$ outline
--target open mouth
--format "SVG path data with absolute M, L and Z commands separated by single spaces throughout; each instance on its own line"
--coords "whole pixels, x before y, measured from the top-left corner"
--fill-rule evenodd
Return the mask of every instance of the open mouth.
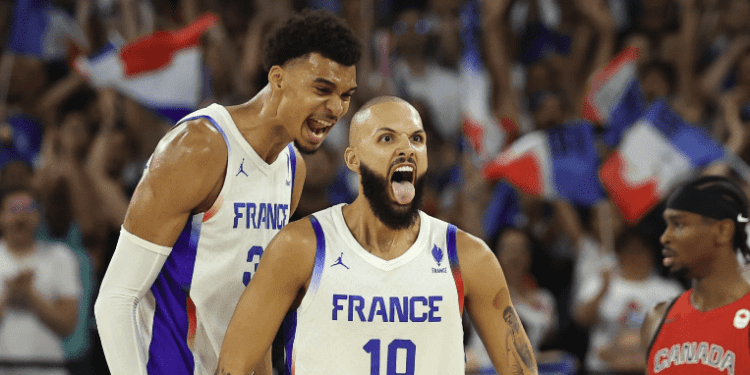
M 663 249 L 662 252 L 663 258 L 662 263 L 664 267 L 671 267 L 674 262 L 675 255 L 674 251 L 666 249 Z
M 310 118 L 305 122 L 309 130 L 310 134 L 309 138 L 315 142 L 322 142 L 328 132 L 336 123 L 332 121 Z
M 415 195 L 414 179 L 415 177 L 414 166 L 407 164 L 403 164 L 396 167 L 390 178 L 391 185 L 393 194 L 399 204 L 404 205 L 411 203 Z
M 405 181 L 413 183 L 414 181 L 414 167 L 409 165 L 402 165 L 398 167 L 393 173 L 391 177 L 391 182 L 403 182 Z

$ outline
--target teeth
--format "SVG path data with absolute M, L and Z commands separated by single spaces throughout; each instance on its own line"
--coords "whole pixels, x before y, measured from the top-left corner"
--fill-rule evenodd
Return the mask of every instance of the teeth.
M 398 172 L 413 172 L 413 168 L 410 166 L 401 166 L 395 171 Z
M 333 125 L 333 123 L 320 120 L 316 119 L 312 119 L 310 120 L 325 127 L 328 127 Z

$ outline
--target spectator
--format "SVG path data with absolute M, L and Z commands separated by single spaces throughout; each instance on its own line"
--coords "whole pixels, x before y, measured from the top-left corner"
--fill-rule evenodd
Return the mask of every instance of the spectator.
M 76 258 L 68 247 L 59 243 L 46 243 L 36 240 L 34 236 L 41 218 L 36 196 L 29 187 L 6 189 L 0 199 L 0 225 L 3 235 L 0 245 L 0 276 L 3 280 L 0 290 L 0 309 L 2 316 L 0 323 L 0 359 L 19 361 L 46 361 L 63 363 L 64 357 L 62 339 L 74 331 L 81 289 Z M 10 374 L 67 374 L 63 368 L 41 369 L 29 369 L 11 370 Z
M 654 262 L 654 252 L 649 244 L 635 228 L 630 228 L 618 237 L 615 246 L 617 266 L 603 271 L 598 275 L 593 275 L 583 282 L 574 301 L 574 317 L 579 324 L 592 329 L 589 347 L 584 364 L 586 371 L 631 371 L 640 372 L 645 369 L 645 349 L 641 346 L 639 333 L 641 325 L 649 309 L 658 302 L 676 297 L 682 290 L 681 285 L 657 275 Z
M 538 362 L 540 374 L 574 374 L 577 366 L 576 359 L 571 354 L 558 351 L 541 351 L 542 345 L 549 342 L 556 332 L 558 324 L 557 302 L 554 295 L 548 290 L 537 285 L 535 278 L 531 273 L 532 255 L 531 236 L 522 229 L 508 228 L 500 236 L 495 247 L 495 252 L 499 260 L 504 272 L 512 300 L 517 309 L 521 321 L 528 336 Z M 483 371 L 487 368 L 491 368 L 491 364 L 477 335 L 472 330 L 467 351 L 467 369 Z

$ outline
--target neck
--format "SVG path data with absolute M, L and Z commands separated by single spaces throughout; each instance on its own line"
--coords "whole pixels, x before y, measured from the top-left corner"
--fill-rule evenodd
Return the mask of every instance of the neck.
M 34 252 L 34 241 L 14 241 L 8 238 L 5 242 L 8 252 L 15 256 L 19 257 L 23 257 L 30 254 Z
M 727 305 L 736 301 L 750 292 L 750 286 L 743 278 L 736 260 L 734 258 L 730 259 L 716 260 L 712 268 L 705 276 L 692 279 L 692 290 L 691 302 L 694 307 L 700 311 L 709 311 Z
M 245 103 L 227 108 L 239 131 L 254 150 L 265 162 L 270 164 L 275 161 L 279 154 L 293 139 L 283 125 L 278 112 L 278 107 L 272 100 L 271 87 L 267 85 L 254 97 Z
M 406 229 L 396 230 L 389 228 L 378 219 L 373 212 L 366 199 L 363 195 L 359 195 L 353 203 L 343 208 L 343 215 L 348 228 L 358 242 L 367 250 L 374 255 L 386 260 L 395 259 L 407 251 L 416 240 L 420 229 L 421 220 L 418 218 L 414 225 Z

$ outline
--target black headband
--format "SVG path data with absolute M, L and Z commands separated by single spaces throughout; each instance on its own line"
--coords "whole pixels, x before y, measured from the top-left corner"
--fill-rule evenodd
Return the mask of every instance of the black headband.
M 745 223 L 747 219 L 742 220 L 739 215 L 743 213 L 744 208 L 738 206 L 736 202 L 727 198 L 728 193 L 723 187 L 715 185 L 701 189 L 697 189 L 693 186 L 688 185 L 679 189 L 672 194 L 667 201 L 666 206 L 668 208 L 690 212 L 719 220 L 727 219 L 731 219 L 736 222 Z

